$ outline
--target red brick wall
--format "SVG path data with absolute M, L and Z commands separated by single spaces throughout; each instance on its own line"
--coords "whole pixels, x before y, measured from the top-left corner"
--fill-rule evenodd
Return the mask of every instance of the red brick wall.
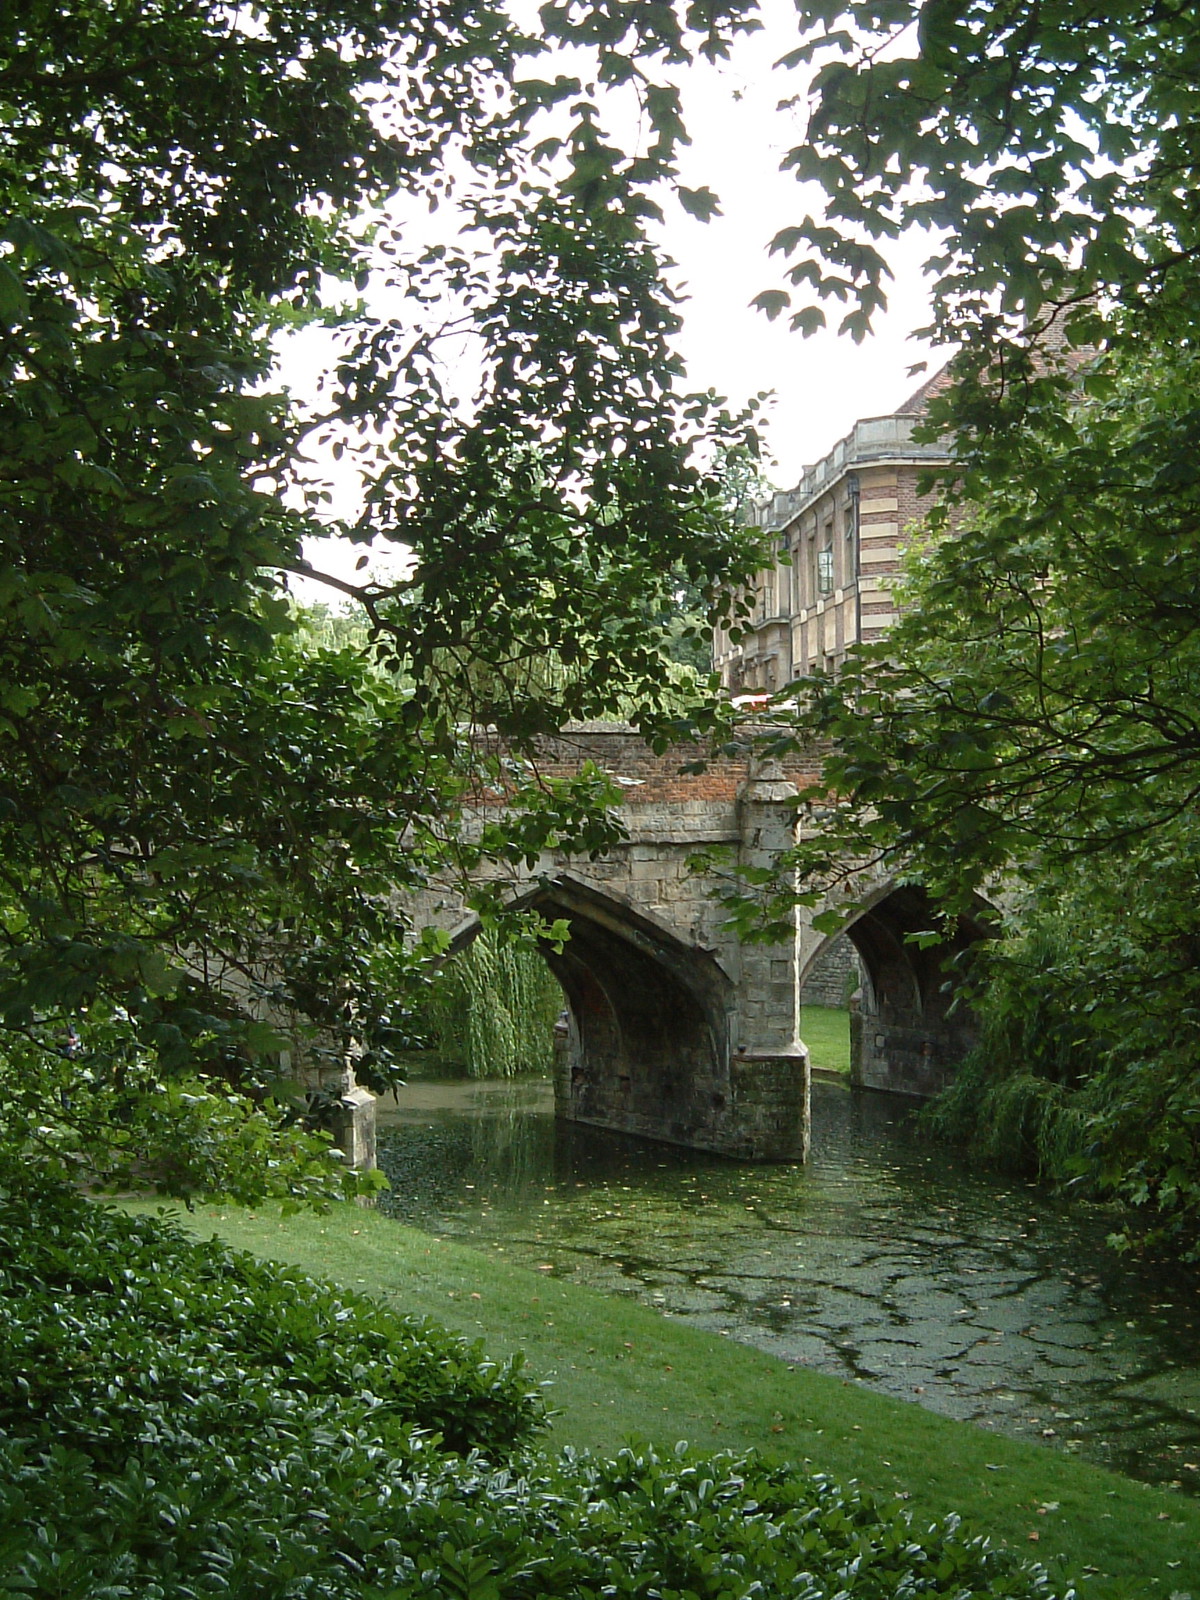
M 711 760 L 702 773 L 694 774 L 680 772 L 683 766 L 699 759 L 704 752 L 696 745 L 677 745 L 661 756 L 655 755 L 635 734 L 621 730 L 569 733 L 542 741 L 536 767 L 544 777 L 570 777 L 588 760 L 617 780 L 623 778 L 633 780 L 624 790 L 627 805 L 698 801 L 732 803 L 751 771 L 748 756 Z M 801 785 L 816 778 L 819 766 L 818 755 L 807 753 L 786 758 L 782 764 L 786 778 Z

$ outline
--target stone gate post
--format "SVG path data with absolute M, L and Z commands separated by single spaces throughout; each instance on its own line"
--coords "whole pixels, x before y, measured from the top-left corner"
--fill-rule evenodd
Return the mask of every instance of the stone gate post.
M 301 1091 L 308 1091 L 320 1097 L 336 1149 L 340 1150 L 348 1167 L 358 1171 L 372 1171 L 376 1165 L 376 1096 L 356 1079 L 354 1052 L 342 1054 L 329 1036 L 308 1037 L 293 1015 L 290 1031 L 293 1046 L 280 1061 L 284 1076 L 291 1077 Z
M 336 1146 L 343 1152 L 348 1166 L 362 1173 L 376 1168 L 376 1096 L 356 1080 L 352 1062 L 348 1060 L 334 1117 L 333 1131 Z

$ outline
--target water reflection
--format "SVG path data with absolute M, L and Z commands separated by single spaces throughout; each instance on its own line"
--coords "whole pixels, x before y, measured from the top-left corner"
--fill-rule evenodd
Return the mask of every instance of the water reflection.
M 699 1327 L 723 1331 L 793 1363 L 861 1381 L 950 1415 L 1064 1448 L 1133 1474 L 1200 1492 L 1200 1279 L 1194 1271 L 1151 1269 L 1115 1256 L 1103 1243 L 1113 1221 L 1098 1209 L 1070 1209 L 1038 1188 L 980 1173 L 914 1134 L 904 1103 L 826 1083 L 814 1085 L 813 1154 L 808 1167 L 744 1165 L 555 1122 L 547 1083 L 412 1085 L 381 1119 L 380 1161 L 394 1186 L 383 1206 L 399 1218 L 610 1292 L 628 1294 Z

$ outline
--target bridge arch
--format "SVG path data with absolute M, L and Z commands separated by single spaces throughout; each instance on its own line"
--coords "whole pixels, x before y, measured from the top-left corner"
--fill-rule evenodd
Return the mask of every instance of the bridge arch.
M 700 1143 L 710 1123 L 720 1122 L 729 1102 L 729 1022 L 734 985 L 711 952 L 686 943 L 654 916 L 625 899 L 564 873 L 531 888 L 510 903 L 568 923 L 570 936 L 559 952 L 547 944 L 541 951 L 565 995 L 568 1028 L 556 1051 L 556 1110 L 571 1119 L 688 1145 Z M 462 949 L 479 929 L 475 919 L 454 934 L 449 953 Z
M 568 1119 L 677 1144 L 733 1154 L 797 1156 L 804 1106 L 798 1102 L 788 1116 L 797 1123 L 780 1150 L 752 1147 L 754 1132 L 737 1105 L 740 1085 L 731 1050 L 731 1022 L 736 1013 L 736 985 L 712 951 L 686 941 L 645 908 L 565 872 L 516 895 L 511 904 L 569 924 L 570 935 L 559 952 L 547 944 L 541 951 L 565 994 L 567 1025 L 556 1046 L 555 1099 L 558 1114 Z M 454 933 L 449 954 L 462 950 L 479 931 L 476 918 Z
M 957 917 L 946 939 L 935 945 L 919 945 L 912 937 L 938 925 L 938 913 L 927 891 L 919 885 L 888 880 L 872 889 L 843 931 L 858 952 L 864 981 L 851 1011 L 851 1079 L 856 1085 L 927 1097 L 945 1087 L 960 1060 L 976 1041 L 977 1025 L 971 1010 L 955 1003 L 955 983 L 947 962 L 966 957 L 971 948 L 991 936 L 996 910 L 977 896 L 969 913 Z M 800 978 L 820 957 L 825 945 L 813 949 Z

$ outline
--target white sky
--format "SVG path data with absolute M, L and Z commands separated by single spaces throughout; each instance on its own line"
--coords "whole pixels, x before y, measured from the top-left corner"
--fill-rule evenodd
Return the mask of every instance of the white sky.
M 773 323 L 748 304 L 757 292 L 781 283 L 780 261 L 767 256 L 769 240 L 780 228 L 820 210 L 819 195 L 778 170 L 780 158 L 803 134 L 804 106 L 781 113 L 776 103 L 802 88 L 802 77 L 771 70 L 774 62 L 793 42 L 790 0 L 764 0 L 768 28 L 740 42 L 730 63 L 696 66 L 682 78 L 685 118 L 693 139 L 681 162 L 681 180 L 690 187 L 710 187 L 721 197 L 722 215 L 702 224 L 670 202 L 662 242 L 688 292 L 680 344 L 692 389 L 714 388 L 738 407 L 762 389 L 776 396 L 761 425 L 771 459 L 763 466 L 778 488 L 793 487 L 805 467 L 821 458 L 861 417 L 891 412 L 922 380 L 907 369 L 924 359 L 933 371 L 945 357 L 912 341 L 911 331 L 928 321 L 928 305 L 919 268 L 929 242 L 913 238 L 893 248 L 889 313 L 877 321 L 876 332 L 860 345 L 829 330 L 807 339 L 788 330 L 785 317 Z M 282 377 L 298 394 L 312 393 L 329 344 L 316 329 L 281 352 Z M 351 579 L 356 552 L 313 549 L 314 563 Z M 332 601 L 332 592 L 312 590 L 303 597 Z M 835 325 L 840 311 L 834 302 L 826 313 Z
M 772 71 L 773 62 L 794 40 L 787 27 L 795 9 L 771 0 L 763 6 L 769 27 L 741 42 L 732 61 L 717 68 L 696 67 L 685 82 L 685 116 L 692 138 L 682 179 L 693 186 L 707 185 L 721 197 L 723 215 L 704 225 L 685 216 L 668 216 L 666 244 L 691 292 L 681 344 L 693 383 L 740 400 L 766 388 L 777 396 L 763 430 L 776 464 L 767 473 L 780 489 L 794 486 L 806 466 L 821 458 L 860 417 L 887 413 L 901 403 L 924 378 L 908 376 L 911 365 L 929 359 L 931 371 L 946 358 L 910 340 L 911 331 L 930 320 L 919 264 L 930 251 L 927 240 L 909 239 L 891 253 L 895 281 L 889 288 L 889 313 L 877 322 L 875 334 L 860 345 L 830 329 L 807 339 L 787 329 L 785 316 L 773 323 L 748 304 L 756 293 L 781 281 L 781 258 L 767 257 L 768 242 L 779 229 L 820 210 L 820 192 L 777 170 L 784 153 L 803 139 L 804 107 L 780 113 L 776 102 L 803 87 L 800 74 Z M 831 302 L 826 314 L 835 328 L 841 311 Z

